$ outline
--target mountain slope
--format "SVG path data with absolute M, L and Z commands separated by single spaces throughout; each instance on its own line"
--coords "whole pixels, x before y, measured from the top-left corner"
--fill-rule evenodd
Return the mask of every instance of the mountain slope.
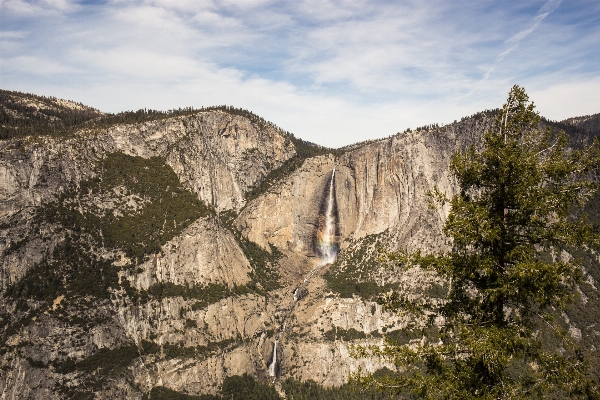
M 328 387 L 338 387 L 359 367 L 369 372 L 392 367 L 373 360 L 356 360 L 349 355 L 352 344 L 380 344 L 385 335 L 404 341 L 398 330 L 411 321 L 385 310 L 373 300 L 380 291 L 396 287 L 418 302 L 443 296 L 445 283 L 430 273 L 415 269 L 403 272 L 379 262 L 379 250 L 426 248 L 430 250 L 446 247 L 441 232 L 448 210 L 434 211 L 429 208 L 427 192 L 436 187 L 452 196 L 455 186 L 447 170 L 454 151 L 476 143 L 494 119 L 494 112 L 480 113 L 444 127 L 433 126 L 336 151 L 305 143 L 249 112 L 226 107 L 165 113 L 149 111 L 100 116 L 40 134 L 0 140 L 0 236 L 0 293 L 0 394 L 5 398 L 140 398 L 147 395 L 220 394 L 226 378 L 247 375 L 292 393 L 309 380 Z M 588 305 L 577 303 L 568 323 L 588 347 L 596 345 L 593 315 L 598 298 L 595 284 L 599 267 L 586 258 L 587 283 L 581 287 Z M 334 203 L 336 263 L 325 265 L 316 247 L 330 197 Z M 329 196 L 334 168 L 333 195 Z
M 35 134 L 53 134 L 72 131 L 76 126 L 105 115 L 98 110 L 71 101 L 3 90 L 0 90 L 0 139 L 21 138 Z

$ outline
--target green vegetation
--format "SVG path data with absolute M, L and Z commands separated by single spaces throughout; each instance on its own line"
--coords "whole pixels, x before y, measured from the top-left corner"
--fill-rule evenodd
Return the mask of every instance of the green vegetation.
M 340 387 L 336 387 L 326 388 L 311 380 L 302 382 L 289 378 L 282 382 L 282 387 L 286 395 L 288 400 L 386 400 L 391 398 L 387 395 L 372 388 L 357 388 L 347 384 Z
M 60 137 L 71 136 L 79 129 L 105 129 L 116 125 L 135 124 L 197 114 L 201 112 L 214 111 L 221 111 L 231 115 L 240 116 L 249 120 L 257 130 L 264 130 L 270 127 L 280 132 L 285 138 L 293 143 L 296 151 L 295 156 L 287 160 L 279 167 L 271 171 L 246 194 L 247 199 L 251 200 L 258 197 L 265 192 L 274 184 L 292 173 L 302 165 L 305 159 L 326 154 L 342 155 L 343 151 L 323 147 L 295 137 L 292 133 L 285 131 L 248 110 L 225 105 L 197 108 L 189 107 L 163 111 L 148 109 L 142 109 L 135 111 L 127 111 L 115 114 L 104 114 L 94 109 L 78 104 L 81 109 L 75 109 L 60 105 L 55 97 L 47 97 L 4 90 L 0 90 L 0 139 L 13 139 L 24 138 L 28 136 L 47 136 Z M 39 109 L 27 104 L 27 102 L 35 102 L 41 104 L 46 108 Z
M 131 345 L 113 349 L 102 348 L 92 355 L 78 362 L 71 360 L 70 359 L 56 366 L 56 371 L 63 374 L 76 371 L 89 372 L 87 373 L 95 372 L 104 377 L 118 372 L 129 365 L 131 361 L 139 356 L 136 345 Z
M 70 399 L 92 399 L 97 398 L 94 393 L 106 387 L 111 379 L 117 378 L 123 376 L 127 367 L 139 354 L 136 345 L 131 345 L 113 349 L 108 349 L 104 348 L 99 350 L 94 354 L 78 362 L 68 359 L 61 363 L 55 363 L 54 366 L 55 371 L 62 374 L 75 373 L 80 373 L 79 378 L 79 385 L 75 387 L 65 385 L 59 382 L 54 388 L 54 391 Z
M 208 357 L 228 349 L 230 350 L 234 347 L 239 344 L 239 341 L 232 339 L 227 339 L 217 342 L 211 342 L 206 345 L 190 346 L 185 346 L 181 343 L 166 343 L 161 346 L 149 340 L 142 340 L 142 350 L 144 355 L 153 354 L 161 354 L 165 359 L 182 358 L 193 358 L 197 360 L 202 360 Z
M 241 295 L 254 292 L 247 286 L 235 286 L 231 289 L 222 284 L 190 285 L 189 284 L 183 285 L 174 284 L 170 282 L 159 282 L 152 285 L 148 290 L 148 295 L 159 301 L 168 297 L 175 297 L 179 296 L 187 300 L 192 299 L 197 300 L 192 307 L 194 309 L 201 309 L 224 298 L 236 295 Z
M 250 275 L 254 283 L 260 284 L 263 289 L 268 292 L 280 288 L 279 275 L 275 267 L 278 261 L 284 255 L 274 246 L 270 244 L 271 253 L 265 250 L 255 243 L 244 237 L 240 234 L 236 238 L 246 257 L 250 262 L 253 269 Z M 252 288 L 256 290 L 261 289 L 254 285 Z
M 6 256 L 13 253 L 18 252 L 20 248 L 21 248 L 27 243 L 28 239 L 27 237 L 24 238 L 15 242 L 11 242 L 6 248 L 4 252 L 5 257 Z
M 251 376 L 245 374 L 241 376 L 231 376 L 225 378 L 220 391 L 217 395 L 206 395 L 194 396 L 185 394 L 162 387 L 156 387 L 152 389 L 148 396 L 143 398 L 150 400 L 281 400 L 274 387 L 257 381 Z
M 569 142 L 577 147 L 581 147 L 581 142 L 577 139 L 586 138 L 591 139 L 600 136 L 600 114 L 596 114 L 581 117 L 571 118 L 561 122 L 549 121 L 542 118 L 543 122 L 548 124 L 553 130 L 558 131 L 563 130 L 569 137 Z M 574 137 L 574 142 L 570 139 Z
M 259 130 L 263 130 L 269 127 L 277 130 L 283 134 L 288 135 L 289 133 L 284 131 L 272 123 L 255 114 L 248 110 L 225 105 L 202 107 L 198 109 L 191 107 L 179 108 L 166 111 L 153 110 L 149 109 L 140 109 L 136 111 L 127 111 L 114 114 L 104 114 L 103 116 L 85 124 L 85 128 L 97 128 L 101 129 L 111 127 L 115 125 L 132 124 L 137 124 L 145 122 L 169 119 L 174 117 L 189 116 L 197 114 L 201 112 L 216 111 L 221 111 L 231 115 L 240 116 L 246 118 Z
M 214 214 L 212 207 L 206 205 L 194 194 L 182 186 L 173 170 L 159 156 L 146 159 L 118 153 L 110 153 L 100 163 L 97 177 L 81 183 L 79 188 L 72 189 L 61 195 L 57 201 L 44 207 L 39 216 L 41 220 L 59 224 L 76 232 L 86 233 L 92 237 L 98 246 L 121 249 L 130 257 L 141 257 L 145 255 L 159 252 L 161 246 L 183 231 L 186 227 L 199 218 Z M 132 210 L 122 207 L 119 211 L 122 215 L 95 209 L 87 210 L 80 207 L 81 202 L 105 196 L 116 197 L 115 192 L 122 188 L 140 204 L 139 210 Z
M 32 135 L 64 135 L 72 132 L 84 123 L 102 115 L 98 110 L 92 109 L 79 104 L 82 109 L 74 109 L 58 104 L 55 97 L 47 97 L 4 90 L 0 90 L 0 140 L 22 138 Z M 41 109 L 27 103 L 31 102 L 41 104 Z
M 112 260 L 99 257 L 100 249 L 104 247 L 121 249 L 131 257 L 142 257 L 159 251 L 162 245 L 179 233 L 197 219 L 214 213 L 213 209 L 204 205 L 195 195 L 183 188 L 171 168 L 165 165 L 163 160 L 156 158 L 146 159 L 119 154 L 110 154 L 99 164 L 97 177 L 88 181 L 60 196 L 57 201 L 40 208 L 36 217 L 35 225 L 46 223 L 58 224 L 65 238 L 41 262 L 34 266 L 18 281 L 7 288 L 3 296 L 16 301 L 18 311 L 24 315 L 16 315 L 3 332 L 4 338 L 29 322 L 35 313 L 24 299 L 42 301 L 45 307 L 50 307 L 56 298 L 63 295 L 70 304 L 81 303 L 85 298 L 110 299 L 114 290 L 122 290 L 133 302 L 148 301 L 148 293 L 134 289 L 126 278 L 119 283 L 118 275 L 119 268 L 114 266 Z M 115 202 L 115 190 L 124 190 L 139 200 L 137 209 L 120 208 L 120 215 L 90 206 L 95 199 L 107 198 Z M 216 297 L 221 298 L 232 293 L 247 292 L 247 288 L 237 288 L 229 291 L 221 287 L 185 288 L 184 292 L 204 303 Z M 80 321 L 71 314 L 56 311 L 55 316 L 70 323 L 88 326 L 92 321 Z M 160 298 L 166 292 L 176 292 L 179 288 L 168 286 L 164 288 L 160 285 L 151 288 L 151 294 Z M 9 247 L 15 251 L 24 244 L 22 239 Z
M 128 254 L 135 256 L 158 251 L 161 245 L 170 240 L 197 219 L 214 214 L 212 207 L 206 205 L 193 193 L 183 187 L 174 171 L 159 156 L 147 159 L 125 155 L 121 153 L 108 154 L 102 163 L 102 179 L 97 187 L 86 187 L 82 185 L 83 190 L 89 189 L 91 195 L 108 191 L 120 186 L 126 187 L 128 191 L 148 200 L 141 211 L 120 217 L 106 215 L 101 223 L 101 228 L 105 235 L 105 243 L 110 247 L 127 248 Z M 141 248 L 136 252 L 133 244 L 137 244 Z
M 324 338 L 329 341 L 341 340 L 344 341 L 350 341 L 358 339 L 363 339 L 367 337 L 367 336 L 364 332 L 351 328 L 347 330 L 339 327 L 335 327 L 324 333 Z
M 222 384 L 221 395 L 223 399 L 242 400 L 281 400 L 274 387 L 257 381 L 251 376 L 244 374 L 245 375 L 227 377 Z
M 515 399 L 544 398 L 600 398 L 597 372 L 590 371 L 579 347 L 556 319 L 559 310 L 564 310 L 575 296 L 581 274 L 578 260 L 566 260 L 559 257 L 563 249 L 587 246 L 592 249 L 600 249 L 600 228 L 589 222 L 584 214 L 573 216 L 573 207 L 587 202 L 598 189 L 597 184 L 588 179 L 600 166 L 600 152 L 597 141 L 581 150 L 568 150 L 566 134 L 539 129 L 540 119 L 522 88 L 514 86 L 492 129 L 484 134 L 482 150 L 473 147 L 455 154 L 450 168 L 459 183 L 460 191 L 450 202 L 451 208 L 444 231 L 453 241 L 452 251 L 435 254 L 398 254 L 391 257 L 406 268 L 416 265 L 435 271 L 452 284 L 444 301 L 413 313 L 414 305 L 397 293 L 385 297 L 386 306 L 417 318 L 426 313 L 444 316 L 445 323 L 438 327 L 430 317 L 428 327 L 439 328 L 439 336 L 405 346 L 389 341 L 385 348 L 359 348 L 356 355 L 366 357 L 378 356 L 392 361 L 405 372 L 399 375 L 380 378 L 355 374 L 353 380 L 368 386 L 389 388 L 392 392 L 410 391 L 416 397 L 428 399 L 453 398 Z M 432 197 L 441 204 L 448 200 L 437 190 Z
M 163 344 L 163 353 L 166 359 L 181 358 L 193 358 L 197 360 L 205 359 L 210 356 L 223 351 L 227 349 L 231 350 L 238 343 L 233 339 L 227 339 L 217 342 L 211 342 L 205 346 L 201 345 L 189 347 L 191 346 L 186 347 L 179 344 Z
M 368 235 L 359 240 L 351 242 L 347 250 L 341 253 L 338 257 L 335 262 L 324 275 L 326 281 L 330 290 L 338 294 L 343 298 L 350 298 L 355 294 L 366 300 L 375 300 L 382 291 L 391 288 L 391 285 L 379 286 L 375 280 L 377 271 L 382 267 L 379 259 L 382 255 L 378 249 L 387 241 L 386 232 L 379 234 Z
M 386 340 L 396 346 L 400 346 L 408 344 L 412 341 L 419 341 L 423 338 L 432 341 L 438 341 L 440 336 L 440 332 L 438 328 L 433 326 L 429 326 L 419 329 L 414 329 L 410 330 L 404 329 L 400 329 L 388 332 L 385 336 Z
M 187 319 L 185 321 L 185 326 L 184 324 L 185 329 L 189 329 L 198 328 L 197 324 L 197 320 Z
M 239 115 L 249 119 L 257 128 L 262 129 L 270 126 L 283 132 L 280 128 L 247 110 L 224 105 L 197 109 L 191 107 L 181 108 L 165 111 L 146 109 L 140 109 L 136 111 L 127 111 L 115 114 L 104 114 L 97 110 L 86 106 L 80 103 L 74 103 L 80 108 L 71 108 L 65 105 L 61 105 L 55 97 L 48 97 L 4 90 L 0 90 L 0 139 L 16 139 L 28 136 L 39 136 L 46 135 L 56 137 L 62 137 L 69 136 L 81 129 L 101 129 L 124 124 L 134 124 L 196 114 L 200 112 L 218 110 L 233 115 Z M 39 108 L 27 103 L 37 103 L 43 107 Z
M 196 299 L 191 309 L 201 309 L 224 298 L 255 292 L 262 293 L 279 287 L 278 275 L 274 266 L 282 254 L 274 247 L 270 253 L 244 237 L 227 223 L 253 266 L 252 281 L 247 285 L 230 288 L 219 284 L 197 285 L 179 285 L 163 282 L 154 284 L 146 291 L 139 291 L 132 287 L 127 279 L 118 280 L 119 267 L 112 266 L 112 261 L 96 256 L 102 247 L 122 250 L 130 257 L 139 259 L 158 252 L 162 246 L 198 218 L 213 215 L 214 209 L 206 206 L 193 194 L 183 188 L 173 171 L 159 158 L 146 159 L 114 153 L 99 162 L 97 177 L 84 182 L 60 196 L 56 202 L 47 205 L 38 211 L 36 223 L 59 224 L 65 239 L 41 262 L 29 270 L 22 279 L 7 288 L 5 296 L 16 301 L 19 310 L 25 314 L 8 324 L 3 337 L 30 322 L 33 315 L 27 302 L 19 299 L 31 299 L 44 302 L 48 308 L 58 296 L 64 295 L 70 304 L 90 296 L 97 299 L 110 299 L 115 290 L 122 290 L 134 302 L 145 302 L 150 299 L 161 300 L 166 297 L 180 296 L 186 299 Z M 117 202 L 115 209 L 120 213 L 94 207 L 94 200 Z M 69 323 L 81 324 L 70 315 L 59 310 L 55 314 Z M 133 197 L 137 206 L 132 208 L 119 203 L 124 196 Z M 25 242 L 21 240 L 10 245 L 10 251 L 17 251 Z
M 191 306 L 193 310 L 201 309 L 224 298 L 252 293 L 262 294 L 280 288 L 279 277 L 276 267 L 278 261 L 284 255 L 274 246 L 270 246 L 271 253 L 245 237 L 232 225 L 237 215 L 234 210 L 227 210 L 220 213 L 219 217 L 223 225 L 231 232 L 250 263 L 252 270 L 250 274 L 252 281 L 245 285 L 229 288 L 224 285 L 218 284 L 194 285 L 179 285 L 167 282 L 160 282 L 153 285 L 148 289 L 148 294 L 153 298 L 159 300 L 166 297 L 180 296 L 186 299 L 194 299 L 198 300 Z
M 569 318 L 571 324 L 581 329 L 581 335 L 580 348 L 592 371 L 600 371 L 600 353 L 594 349 L 600 348 L 600 335 L 597 334 L 598 328 L 598 317 L 600 314 L 600 293 L 596 285 L 600 280 L 600 259 L 598 256 L 598 252 L 594 252 L 590 249 L 582 249 L 568 248 L 567 251 L 584 269 L 586 273 L 583 278 L 583 282 L 579 282 L 579 290 L 581 290 L 581 296 L 578 301 L 567 305 L 565 311 Z M 600 204 L 597 203 L 599 197 L 598 195 L 588 204 L 596 204 L 596 208 L 588 213 L 586 212 L 589 221 L 595 224 L 595 226 L 600 226 L 600 221 L 597 217 L 597 214 L 600 210 Z
M 574 125 L 585 129 L 589 132 L 595 135 L 600 134 L 600 113 L 597 114 L 584 116 L 576 118 L 569 120 L 572 124 L 574 119 L 580 120 Z
M 274 123 L 270 122 L 248 110 L 231 106 L 223 105 L 219 106 L 204 107 L 199 110 L 202 111 L 211 111 L 215 110 L 224 112 L 233 115 L 241 116 L 249 120 L 257 129 L 262 130 L 266 129 L 267 127 L 271 127 L 283 133 L 289 134 L 289 132 L 285 132 Z
M 161 386 L 152 388 L 152 389 L 148 395 L 142 397 L 143 400 L 220 400 L 221 398 L 217 396 L 207 395 L 203 395 L 197 396 L 181 393 Z
M 279 167 L 271 171 L 263 179 L 256 183 L 254 187 L 250 188 L 246 195 L 246 200 L 249 202 L 259 197 L 263 194 L 267 192 L 269 188 L 286 177 L 290 175 L 304 163 L 305 159 L 295 156 L 287 160 Z
M 205 395 L 195 396 L 182 393 L 163 387 L 156 387 L 144 398 L 150 400 L 282 400 L 273 386 L 258 381 L 250 375 L 245 374 L 225 378 L 220 391 L 217 395 Z M 391 398 L 386 395 L 373 389 L 358 389 L 347 384 L 340 387 L 325 388 L 311 380 L 302 382 L 290 378 L 282 382 L 282 388 L 288 400 L 387 400 Z M 382 371 L 379 375 L 386 372 Z
M 29 270 L 19 281 L 8 287 L 5 293 L 5 297 L 10 297 L 14 299 L 33 299 L 45 302 L 49 304 L 60 295 L 72 296 L 92 296 L 106 299 L 110 298 L 110 289 L 118 289 L 118 269 L 112 265 L 110 261 L 100 259 L 93 255 L 89 247 L 79 241 L 79 237 L 67 235 L 63 243 L 59 244 L 53 252 L 52 257 L 45 260 Z M 123 285 L 128 285 L 128 281 L 124 281 Z
M 116 114 L 104 113 L 79 103 L 75 103 L 79 108 L 73 108 L 60 104 L 59 100 L 55 98 L 4 90 L 0 90 L 0 140 L 24 138 L 28 136 L 43 136 L 64 137 L 69 136 L 81 129 L 105 129 L 116 125 L 135 124 L 197 114 L 201 112 L 214 111 L 221 111 L 231 115 L 240 116 L 247 119 L 259 130 L 264 130 L 270 127 L 278 131 L 293 141 L 302 158 L 336 151 L 311 144 L 295 138 L 292 134 L 248 110 L 225 105 L 205 107 L 198 109 L 191 107 L 179 108 L 166 111 L 147 109 L 121 112 Z M 27 103 L 37 103 L 43 107 L 39 108 Z
M 303 165 L 304 161 L 309 158 L 327 154 L 332 154 L 336 156 L 342 155 L 344 151 L 327 148 L 307 142 L 301 139 L 297 138 L 291 133 L 287 133 L 289 137 L 294 145 L 296 152 L 294 156 L 287 160 L 279 167 L 273 170 L 246 193 L 246 198 L 248 202 L 259 197 L 268 191 L 272 186 L 290 175 Z

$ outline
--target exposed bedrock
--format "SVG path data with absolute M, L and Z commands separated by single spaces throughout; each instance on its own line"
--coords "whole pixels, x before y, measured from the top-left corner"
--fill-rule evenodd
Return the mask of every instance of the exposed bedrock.
M 221 210 L 228 209 L 238 209 L 244 205 L 244 192 L 269 172 L 294 155 L 295 151 L 289 138 L 269 125 L 259 128 L 246 118 L 217 111 L 209 111 L 187 116 L 127 125 L 118 125 L 110 128 L 79 132 L 74 138 L 66 139 L 41 138 L 31 145 L 31 150 L 24 153 L 17 148 L 8 149 L 11 142 L 3 142 L 0 159 L 0 217 L 17 212 L 25 207 L 39 205 L 52 199 L 69 185 L 78 183 L 94 175 L 93 166 L 95 160 L 110 152 L 118 152 L 146 158 L 157 156 L 164 157 L 186 187 L 197 193 L 201 199 Z
M 252 240 L 265 247 L 270 243 L 282 249 L 306 255 L 314 255 L 313 243 L 321 206 L 333 168 L 336 169 L 335 185 L 337 229 L 341 240 L 352 237 L 358 238 L 387 231 L 397 239 L 398 246 L 412 248 L 418 246 L 433 249 L 441 245 L 441 229 L 449 210 L 448 206 L 434 210 L 430 208 L 428 192 L 436 187 L 450 197 L 454 194 L 455 183 L 448 168 L 452 156 L 458 148 L 464 148 L 474 142 L 490 124 L 490 119 L 470 120 L 435 130 L 403 133 L 390 138 L 361 146 L 347 152 L 337 159 L 330 155 L 317 157 L 306 160 L 302 167 L 266 194 L 248 204 L 237 220 L 238 227 Z

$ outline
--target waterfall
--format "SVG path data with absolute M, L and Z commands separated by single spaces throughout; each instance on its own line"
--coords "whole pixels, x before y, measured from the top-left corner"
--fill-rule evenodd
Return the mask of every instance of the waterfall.
M 273 348 L 273 356 L 272 361 L 268 367 L 268 375 L 272 377 L 276 377 L 277 354 L 277 341 L 275 340 Z
M 327 196 L 324 215 L 320 217 L 316 240 L 316 249 L 321 258 L 321 262 L 312 268 L 310 272 L 303 278 L 305 284 L 311 276 L 322 267 L 326 265 L 334 262 L 337 255 L 337 249 L 335 241 L 336 232 L 335 209 L 335 168 L 334 168 L 330 179 Z M 275 337 L 273 348 L 272 359 L 267 368 L 267 375 L 277 380 L 278 369 L 277 360 L 277 339 L 282 339 L 286 328 L 286 321 L 284 318 L 280 331 Z M 298 286 L 292 291 L 293 305 L 302 297 L 301 286 Z M 292 310 L 289 310 L 287 314 L 289 316 Z
M 317 233 L 317 250 L 321 257 L 321 265 L 325 265 L 334 262 L 337 255 L 337 250 L 335 246 L 335 233 L 334 196 L 335 167 L 334 167 L 330 181 L 326 209 L 324 217 L 324 223 Z

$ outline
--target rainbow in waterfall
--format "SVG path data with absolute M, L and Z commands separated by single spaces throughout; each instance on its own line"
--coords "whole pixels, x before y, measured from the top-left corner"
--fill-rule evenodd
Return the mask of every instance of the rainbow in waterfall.
M 334 193 L 335 167 L 332 172 L 331 178 L 329 186 L 325 211 L 324 215 L 320 219 L 319 224 L 319 228 L 317 232 L 316 242 L 317 251 L 321 258 L 321 265 L 325 265 L 334 262 L 337 255 L 337 245 L 335 241 L 336 234 L 335 215 L 334 205 L 335 201 Z

